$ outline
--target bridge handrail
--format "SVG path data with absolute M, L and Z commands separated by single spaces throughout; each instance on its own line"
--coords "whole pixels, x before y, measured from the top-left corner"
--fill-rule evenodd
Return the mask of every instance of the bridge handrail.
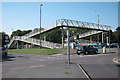
M 26 41 L 30 42 L 34 44 L 37 43 L 35 44 L 40 44 L 40 40 L 38 39 L 31 38 L 27 38 L 24 36 L 14 36 L 10 42 L 9 46 L 10 44 L 11 46 L 12 41 L 15 40 Z M 41 44 L 45 46 L 47 46 L 53 48 L 61 48 L 62 45 L 57 43 L 50 42 L 42 40 L 41 39 Z
M 103 31 L 89 31 L 91 32 L 82 33 L 84 34 L 79 34 L 80 38 L 82 36 L 85 36 L 93 34 L 101 33 Z
M 56 26 L 72 26 L 77 27 L 90 28 L 94 29 L 103 30 L 109 31 L 111 28 L 110 26 L 98 24 L 87 22 L 78 21 L 65 19 L 59 19 L 57 20 L 56 21 Z
M 57 19 L 56 22 L 56 26 L 48 28 L 49 29 L 41 30 L 41 33 L 55 27 L 60 26 L 71 26 L 78 27 L 89 28 L 96 29 L 109 31 L 111 28 L 110 26 L 104 25 L 99 24 L 99 25 L 94 23 L 86 22 L 79 21 L 64 19 Z M 34 30 L 31 32 L 27 34 L 23 35 L 24 36 L 27 38 L 28 37 L 34 36 L 33 35 L 38 33 L 39 34 L 40 33 L 40 29 L 35 29 L 37 30 Z

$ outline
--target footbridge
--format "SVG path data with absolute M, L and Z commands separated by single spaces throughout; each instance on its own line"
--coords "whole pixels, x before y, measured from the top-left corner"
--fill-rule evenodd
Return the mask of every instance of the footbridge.
M 80 39 L 83 38 L 97 34 L 104 32 L 102 31 L 95 31 L 94 30 L 81 34 L 79 34 L 79 37 Z M 74 39 L 77 39 L 76 35 Z
M 18 41 L 29 43 L 31 43 L 33 45 L 38 45 L 39 47 L 40 43 L 40 40 L 38 39 L 31 38 L 27 38 L 23 36 L 14 36 L 10 42 L 8 46 L 8 47 L 12 47 L 13 48 L 18 47 Z M 61 44 L 50 42 L 41 40 L 41 43 L 43 47 L 52 48 L 61 48 Z M 17 44 L 17 46 L 14 45 Z M 14 44 L 13 45 L 13 43 L 14 43 Z
M 86 22 L 72 20 L 64 19 L 59 19 L 57 20 L 56 21 L 56 25 L 47 29 L 41 31 L 41 34 L 48 32 L 52 30 L 54 30 L 58 28 L 62 28 L 62 44 L 59 44 L 46 41 L 41 40 L 41 43 L 43 47 L 54 48 L 59 48 L 64 47 L 64 40 L 63 31 L 63 27 L 66 27 L 67 29 L 67 42 L 69 47 L 69 28 L 78 28 L 92 30 L 97 31 L 93 33 L 92 31 L 91 34 L 91 35 L 100 33 L 101 32 L 106 32 L 110 31 L 111 27 L 110 29 L 110 26 L 98 24 Z M 25 35 L 21 36 L 14 36 L 11 40 L 8 46 L 8 48 L 12 48 L 17 44 L 18 46 L 18 41 L 20 41 L 24 42 L 29 43 L 40 46 L 40 40 L 32 38 L 33 37 L 40 34 L 40 30 L 33 30 L 33 31 Z M 90 36 L 90 34 L 86 33 L 82 35 L 81 34 L 81 38 L 86 36 Z
M 63 19 L 59 19 L 57 20 L 56 21 L 56 25 L 47 29 L 41 31 L 41 34 L 45 33 L 58 28 L 63 27 L 76 28 L 81 28 L 91 30 L 96 30 L 96 32 L 99 31 L 109 31 L 110 30 L 110 26 L 104 25 L 98 24 L 100 25 L 93 23 L 86 22 L 71 20 Z M 25 35 L 23 35 L 27 38 L 28 37 L 32 37 L 40 34 L 40 30 L 33 30 L 33 31 Z

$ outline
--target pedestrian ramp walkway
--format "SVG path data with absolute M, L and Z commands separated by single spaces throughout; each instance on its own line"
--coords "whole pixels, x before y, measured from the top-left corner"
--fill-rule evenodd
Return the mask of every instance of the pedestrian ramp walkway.
M 104 32 L 102 31 L 95 31 L 94 30 L 81 34 L 79 34 L 79 38 L 83 38 L 97 34 Z M 76 39 L 77 39 L 77 37 L 73 38 Z
M 8 48 L 13 48 L 17 43 L 17 41 L 20 41 L 33 44 L 34 45 L 40 46 L 40 40 L 38 39 L 31 38 L 27 38 L 20 36 L 14 36 L 10 42 L 8 46 Z M 53 48 L 61 48 L 61 44 L 50 42 L 41 40 L 41 43 L 42 47 Z

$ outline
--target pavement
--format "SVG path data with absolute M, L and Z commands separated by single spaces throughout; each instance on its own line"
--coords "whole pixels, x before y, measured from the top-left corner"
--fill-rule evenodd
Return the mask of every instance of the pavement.
M 69 67 L 65 62 L 66 60 L 67 62 L 66 55 L 47 55 L 49 56 L 43 55 L 34 55 L 28 54 L 30 55 L 24 54 L 16 54 L 10 53 L 9 55 L 9 59 L 3 61 L 3 66 L 2 70 L 3 68 L 2 77 L 5 78 L 86 78 L 86 77 L 82 71 L 81 70 L 76 63 L 72 63 Z
M 63 64 L 52 65 L 54 64 L 50 65 L 38 65 L 27 67 L 20 69 L 15 70 L 15 68 L 12 73 L 14 74 L 8 75 L 3 76 L 5 75 L 2 76 L 9 78 L 86 78 L 84 74 L 83 73 L 76 64 L 70 66 Z
M 88 55 L 76 55 L 75 53 L 71 53 L 71 61 L 73 63 L 69 66 L 65 63 L 67 60 L 67 55 L 47 55 L 39 55 L 25 54 L 21 54 L 9 53 L 9 55 L 8 59 L 4 59 L 2 62 L 2 77 L 5 78 L 87 78 L 83 71 L 82 71 L 78 65 L 79 64 L 83 66 L 83 67 L 91 78 L 118 78 L 118 68 L 120 67 L 116 65 L 118 64 L 114 62 L 113 59 L 118 56 L 118 49 L 114 48 L 110 49 L 110 51 L 111 53 L 102 54 Z M 102 49 L 98 51 L 101 51 L 98 53 L 101 53 Z M 66 54 L 65 52 L 64 54 Z

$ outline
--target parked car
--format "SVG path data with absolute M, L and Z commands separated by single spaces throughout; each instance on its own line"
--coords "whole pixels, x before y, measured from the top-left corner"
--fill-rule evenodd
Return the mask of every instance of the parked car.
M 83 53 L 86 55 L 89 54 L 94 54 L 98 53 L 98 49 L 91 46 L 78 46 L 76 50 L 76 52 L 79 56 L 82 52 Z
M 6 48 L 2 47 L 0 47 L 0 58 L 4 58 L 7 57 L 7 52 Z
M 101 44 L 102 49 L 104 47 L 108 48 L 110 46 L 106 44 L 108 43 L 105 43 Z
M 112 48 L 117 47 L 119 47 L 119 44 L 117 43 L 114 43 L 110 44 L 111 49 Z
M 104 46 L 100 43 L 94 43 L 91 45 L 97 48 Z

